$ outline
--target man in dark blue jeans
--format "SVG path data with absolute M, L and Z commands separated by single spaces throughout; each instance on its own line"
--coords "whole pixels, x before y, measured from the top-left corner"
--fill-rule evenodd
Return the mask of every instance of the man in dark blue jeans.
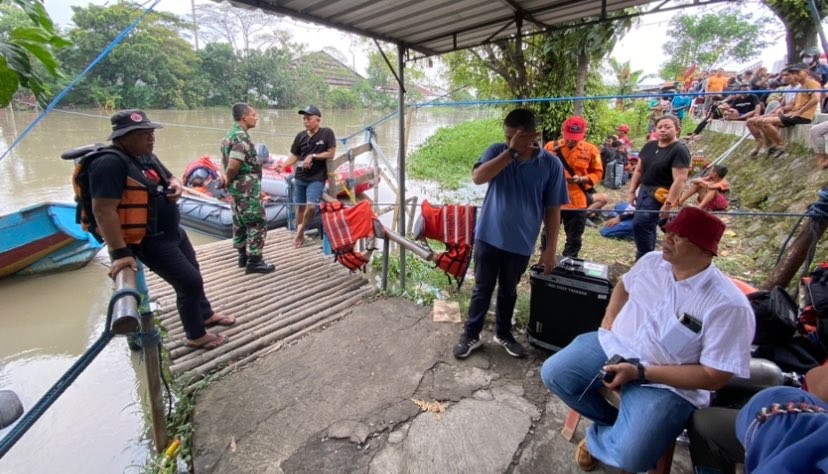
M 476 229 L 475 268 L 475 282 L 463 335 L 453 350 L 455 358 L 464 358 L 481 346 L 480 336 L 496 283 L 498 287 L 496 306 L 496 330 L 494 341 L 504 346 L 509 354 L 516 357 L 526 356 L 526 349 L 511 335 L 511 320 L 517 296 L 517 285 L 528 264 L 539 234 L 541 223 L 545 223 L 547 247 L 540 258 L 547 274 L 555 267 L 555 254 L 560 225 L 560 205 L 569 203 L 563 169 L 559 160 L 539 147 L 534 114 L 527 109 L 515 109 L 507 115 L 503 125 L 506 142 L 490 145 L 473 169 L 472 179 L 475 184 L 489 184 Z

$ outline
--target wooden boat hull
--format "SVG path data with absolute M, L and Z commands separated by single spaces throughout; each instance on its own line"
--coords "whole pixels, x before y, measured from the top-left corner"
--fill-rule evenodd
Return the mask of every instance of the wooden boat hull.
M 232 210 L 229 203 L 204 197 L 185 194 L 177 201 L 181 217 L 181 225 L 194 230 L 221 238 L 231 238 L 233 233 L 232 216 Z M 288 210 L 284 200 L 270 200 L 265 207 L 268 229 L 283 227 L 287 225 Z
M 0 278 L 18 274 L 23 275 L 72 270 L 85 266 L 101 249 L 102 245 L 75 222 L 75 205 L 67 203 L 41 203 L 4 216 L 0 216 Z

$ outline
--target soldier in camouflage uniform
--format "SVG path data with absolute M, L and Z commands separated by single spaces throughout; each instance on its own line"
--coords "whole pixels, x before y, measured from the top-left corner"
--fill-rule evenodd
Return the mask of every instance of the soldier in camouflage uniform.
M 263 261 L 262 252 L 267 231 L 265 210 L 261 200 L 261 188 L 262 170 L 255 148 L 247 131 L 255 127 L 257 122 L 256 110 L 246 103 L 233 104 L 232 112 L 235 123 L 221 143 L 222 161 L 225 172 L 225 184 L 232 198 L 233 222 L 233 244 L 239 253 L 239 267 L 245 267 L 245 273 L 269 273 L 275 270 L 274 265 Z

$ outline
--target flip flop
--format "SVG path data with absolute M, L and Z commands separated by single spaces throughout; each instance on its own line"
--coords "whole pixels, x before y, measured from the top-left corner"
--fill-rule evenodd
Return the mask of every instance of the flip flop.
M 210 350 L 215 349 L 223 345 L 229 341 L 228 337 L 219 334 L 211 333 L 207 333 L 213 335 L 214 337 L 206 342 L 200 344 L 196 344 L 190 341 L 191 340 L 186 340 L 185 345 L 192 348 Z
M 217 320 L 210 322 L 205 321 L 205 327 L 222 326 L 230 326 L 234 325 L 237 321 L 235 317 L 231 316 L 220 316 Z M 214 314 L 211 318 L 215 316 Z

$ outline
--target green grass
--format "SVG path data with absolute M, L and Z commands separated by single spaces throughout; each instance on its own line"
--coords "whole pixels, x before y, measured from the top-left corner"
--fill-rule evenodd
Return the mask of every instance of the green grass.
M 450 128 L 441 128 L 431 136 L 414 152 L 407 159 L 407 171 L 412 178 L 437 182 L 447 189 L 455 190 L 469 181 L 472 168 L 483 153 L 492 143 L 503 142 L 504 138 L 501 119 L 487 119 L 466 122 Z

